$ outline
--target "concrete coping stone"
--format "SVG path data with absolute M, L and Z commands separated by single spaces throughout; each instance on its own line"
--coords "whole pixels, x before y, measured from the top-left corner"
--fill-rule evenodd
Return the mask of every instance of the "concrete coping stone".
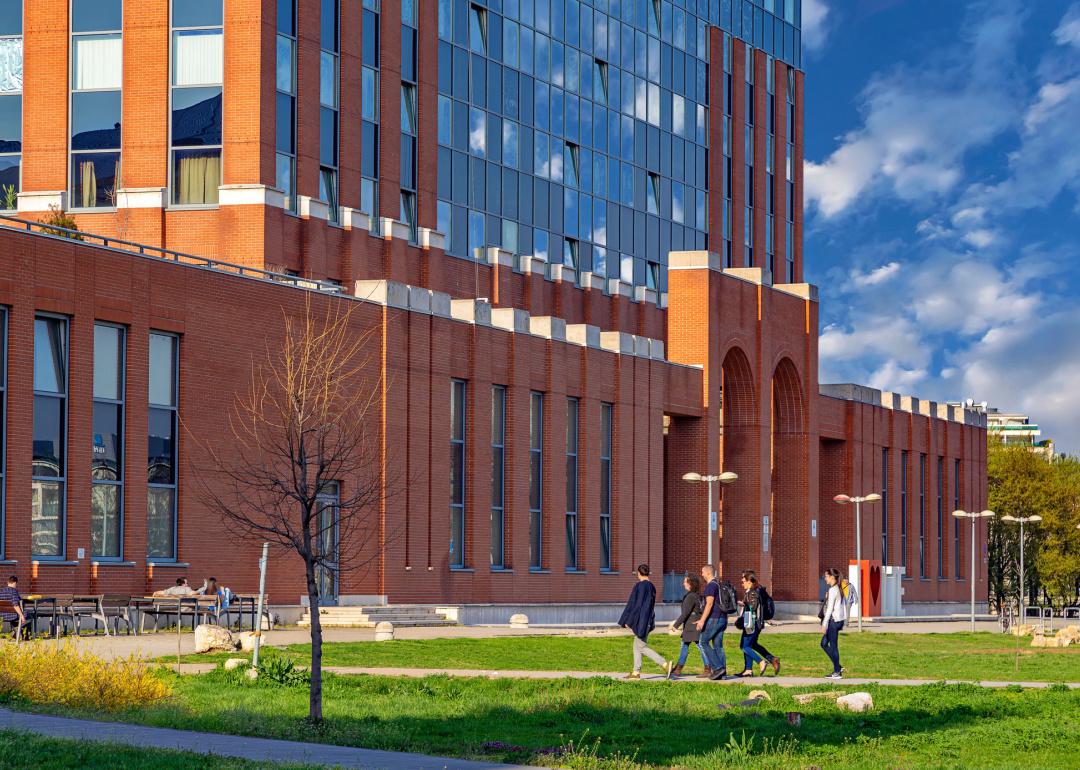
M 917 397 L 900 395 L 900 409 L 917 415 L 920 411 L 920 401 Z
M 649 357 L 655 360 L 666 360 L 665 355 L 665 343 L 660 340 L 648 338 L 649 346 Z
M 371 216 L 354 208 L 346 207 L 341 208 L 341 225 L 345 228 L 351 230 L 358 230 L 370 232 L 371 228 Z
M 446 318 L 452 318 L 451 307 L 451 296 L 445 292 L 431 291 L 431 314 Z
M 600 336 L 601 333 L 599 327 L 588 324 L 567 324 L 565 329 L 566 335 L 566 340 L 571 343 L 587 347 L 599 349 L 601 347 Z
M 66 191 L 24 191 L 17 194 L 17 209 L 19 213 L 25 213 L 48 212 L 53 205 L 63 210 L 67 210 L 68 195 Z
M 925 416 L 933 417 L 937 415 L 937 406 L 936 402 L 923 400 L 920 400 L 919 405 L 919 413 Z
M 557 341 L 565 342 L 567 339 L 567 322 L 563 319 L 551 316 L 541 316 L 537 317 L 530 317 L 529 321 L 530 327 L 530 332 L 534 335 Z
M 490 312 L 490 320 L 493 327 L 504 329 L 511 332 L 529 334 L 531 329 L 530 324 L 530 315 L 527 311 L 517 308 L 492 308 Z
M 483 300 L 461 299 L 459 300 L 451 300 L 451 318 L 485 326 L 491 326 L 491 307 L 489 303 Z
M 420 287 L 408 286 L 408 305 L 410 310 L 425 313 L 431 313 L 431 291 Z
M 634 336 L 624 332 L 614 331 L 600 332 L 600 348 L 621 354 L 631 355 L 635 354 Z
M 434 229 L 426 228 L 419 228 L 418 233 L 418 244 L 425 250 L 436 249 L 445 251 L 446 239 L 446 235 Z
M 578 286 L 584 290 L 590 290 L 594 288 L 600 288 L 602 280 L 590 271 L 581 271 L 577 277 Z
M 658 298 L 657 304 L 659 308 L 663 309 L 668 307 L 668 292 L 661 292 Z
M 899 395 L 893 392 L 886 391 L 882 391 L 882 405 L 886 408 L 893 409 L 895 410 L 900 408 L 899 401 Z
M 722 272 L 722 262 L 719 254 L 715 252 L 700 250 L 696 251 L 673 251 L 668 254 L 668 270 L 693 269 L 706 269 L 718 272 Z
M 122 188 L 117 191 L 116 208 L 121 209 L 143 209 L 147 208 L 158 209 L 168 208 L 168 189 L 163 187 L 150 187 L 148 188 Z
M 535 274 L 546 275 L 546 263 L 538 259 L 531 255 L 520 255 L 518 259 L 518 270 L 526 275 Z
M 607 293 L 613 296 L 619 296 L 630 297 L 631 291 L 631 286 L 617 278 L 609 278 L 607 284 Z
M 574 283 L 576 279 L 576 271 L 572 268 L 562 264 L 556 263 L 548 263 L 547 268 L 547 279 L 553 281 L 561 281 Z
M 307 196 L 301 195 L 297 197 L 297 212 L 301 218 L 319 219 L 329 221 L 329 208 L 326 202 Z
M 355 282 L 354 295 L 357 299 L 376 303 L 381 305 L 403 309 L 410 309 L 410 287 L 399 282 L 383 280 L 362 280 Z
M 643 358 L 650 358 L 650 339 L 646 337 L 634 335 L 633 338 L 633 343 L 634 355 Z
M 954 412 L 954 407 L 947 404 L 938 404 L 936 410 L 936 415 L 939 419 L 948 420 L 953 420 Z
M 498 247 L 487 247 L 482 249 L 477 249 L 477 261 L 494 266 L 513 267 L 513 254 Z
M 250 205 L 261 205 L 283 209 L 285 205 L 285 198 L 283 192 L 277 188 L 259 184 L 231 184 L 219 186 L 219 206 Z M 150 188 L 151 192 L 157 193 L 156 197 L 161 197 L 158 188 Z M 121 194 L 125 191 L 121 190 Z
M 813 302 L 819 302 L 819 290 L 816 285 L 807 283 L 798 283 L 796 284 L 775 284 L 773 288 L 785 293 Z
M 771 272 L 763 268 L 757 267 L 751 267 L 749 268 L 725 268 L 722 274 L 731 276 L 738 279 L 759 285 L 771 286 L 773 282 Z

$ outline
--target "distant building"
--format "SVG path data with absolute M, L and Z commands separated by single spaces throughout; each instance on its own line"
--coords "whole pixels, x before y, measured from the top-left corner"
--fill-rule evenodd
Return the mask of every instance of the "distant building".
M 1004 412 L 997 408 L 988 406 L 985 402 L 978 404 L 969 401 L 962 405 L 983 412 L 986 416 L 987 430 L 988 436 L 1000 440 L 1004 445 L 1029 447 L 1033 451 L 1046 455 L 1049 460 L 1055 453 L 1054 443 L 1052 439 L 1041 439 L 1041 430 L 1039 425 L 1033 422 L 1029 416 L 1021 413 Z

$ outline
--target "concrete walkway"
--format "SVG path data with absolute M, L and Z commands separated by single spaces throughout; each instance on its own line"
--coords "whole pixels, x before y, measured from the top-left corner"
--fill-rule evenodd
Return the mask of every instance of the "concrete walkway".
M 372 770 L 489 770 L 500 768 L 528 770 L 524 767 L 405 753 L 209 733 L 184 731 L 119 723 L 74 719 L 9 711 L 0 708 L 0 730 L 13 730 L 57 738 L 119 744 L 145 748 L 180 750 L 201 754 L 268 762 L 277 762 Z

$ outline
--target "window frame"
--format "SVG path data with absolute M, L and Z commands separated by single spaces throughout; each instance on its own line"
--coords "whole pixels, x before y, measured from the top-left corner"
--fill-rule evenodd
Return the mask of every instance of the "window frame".
M 170 337 L 173 341 L 172 360 L 173 366 L 173 396 L 174 402 L 173 406 L 155 404 L 149 401 L 149 386 L 148 390 L 148 414 L 154 410 L 171 411 L 173 446 L 173 480 L 171 484 L 152 483 L 147 479 L 147 529 L 149 534 L 149 494 L 152 489 L 171 489 L 173 493 L 171 501 L 172 535 L 173 552 L 172 557 L 147 555 L 147 564 L 171 564 L 179 562 L 179 505 L 181 438 L 179 432 L 180 388 L 181 334 L 154 329 L 150 329 L 147 340 L 154 336 Z M 151 361 L 148 354 L 148 387 Z M 147 542 L 149 551 L 149 536 Z
M 44 555 L 34 553 L 32 506 L 30 519 L 31 529 L 30 548 L 32 561 L 62 562 L 67 558 L 68 473 L 70 440 L 69 416 L 71 341 L 71 318 L 64 315 L 45 312 L 34 312 L 34 322 L 40 319 L 61 321 L 64 334 L 63 355 L 64 388 L 61 392 L 39 391 L 33 382 L 33 398 L 35 402 L 39 396 L 58 399 L 61 405 L 60 426 L 62 431 L 61 450 L 63 454 L 62 472 L 54 477 L 39 476 L 31 473 L 31 482 L 59 482 L 61 499 L 58 528 L 59 532 L 58 555 Z M 33 360 L 36 365 L 36 344 L 33 349 Z M 35 419 L 32 413 L 32 426 Z
M 94 411 L 98 403 L 111 405 L 118 407 L 117 426 L 120 432 L 119 438 L 118 481 L 93 479 L 93 463 L 91 463 L 91 487 L 98 486 L 113 486 L 117 488 L 117 523 L 119 538 L 119 553 L 113 557 L 94 553 L 92 536 L 95 523 L 95 513 L 93 509 L 93 494 L 91 494 L 91 543 L 90 552 L 93 561 L 110 562 L 123 561 L 125 548 L 125 480 L 127 435 L 126 424 L 126 386 L 128 329 L 124 325 L 102 321 L 94 321 L 95 332 L 98 326 L 115 329 L 119 332 L 119 343 L 117 367 L 117 379 L 120 398 L 116 400 L 93 397 L 91 419 L 93 424 Z M 96 344 L 93 353 L 96 365 L 97 348 Z
M 332 2 L 335 14 L 334 25 L 335 33 L 334 50 L 323 48 L 320 39 L 320 100 L 319 104 L 320 124 L 319 179 L 319 199 L 327 205 L 328 222 L 333 225 L 341 225 L 341 199 L 340 178 L 341 156 L 341 99 L 342 95 L 341 58 L 341 0 L 324 0 L 320 5 L 320 14 L 326 2 Z M 334 117 L 334 162 L 331 166 L 323 162 L 321 142 L 322 138 L 321 123 L 323 110 L 333 111 Z M 322 57 L 327 55 L 332 56 L 334 69 L 333 74 L 334 106 L 326 104 L 321 101 L 322 86 L 321 77 L 322 69 L 321 65 Z M 328 182 L 332 178 L 332 192 Z
M 22 160 L 23 153 L 22 144 L 24 129 L 23 119 L 24 115 L 25 73 L 25 26 L 24 22 L 25 10 L 25 2 L 20 2 L 20 34 L 12 34 L 0 35 L 0 39 L 19 40 L 22 50 L 24 73 L 20 91 L 7 91 L 0 93 L 0 99 L 19 99 L 19 115 L 18 119 L 20 148 L 18 152 L 8 152 L 0 153 L 0 160 L 13 158 L 17 159 L 19 173 L 15 183 L 15 195 L 18 196 L 22 190 L 23 165 Z M 14 209 L 0 208 L 0 212 L 13 212 L 18 210 L 17 196 Z M 0 545 L 0 554 L 4 546 Z M 0 194 L 4 193 L 0 189 Z M 4 200 L 0 196 L 0 201 Z
M 491 389 L 491 464 L 492 481 L 490 565 L 493 571 L 507 570 L 505 545 L 506 525 L 506 440 L 507 386 L 495 384 Z
M 297 171 L 296 163 L 298 126 L 297 112 L 298 19 L 297 0 L 289 0 L 292 10 L 291 33 L 282 29 L 281 19 L 277 20 L 275 32 L 275 65 L 280 66 L 277 57 L 280 50 L 280 40 L 289 41 L 291 60 L 290 68 L 291 74 L 290 92 L 281 91 L 278 87 L 275 68 L 275 185 L 278 180 L 278 164 L 282 158 L 288 159 L 289 167 L 289 182 L 291 191 L 281 190 L 285 195 L 285 211 L 294 214 L 298 212 Z M 281 118 L 280 112 L 277 108 L 277 99 L 281 96 L 287 96 L 291 102 L 291 125 L 292 145 L 291 152 L 284 152 L 277 145 L 277 134 L 279 130 L 277 123 Z M 276 6 L 280 10 L 280 1 Z
M 883 565 L 889 564 L 889 480 L 889 469 L 890 451 L 888 447 L 883 447 L 881 451 L 882 473 L 881 509 L 882 513 L 881 532 L 881 556 Z
M 579 572 L 581 551 L 579 514 L 580 510 L 580 413 L 581 399 L 570 395 L 567 399 L 566 441 L 565 451 L 566 469 L 566 498 L 565 513 L 566 555 L 566 572 Z M 573 550 L 570 544 L 571 529 L 573 533 Z M 570 494 L 573 490 L 573 506 L 570 505 Z
M 449 566 L 451 570 L 468 570 L 466 557 L 467 533 L 467 511 L 468 489 L 467 467 L 468 411 L 468 381 L 454 377 L 451 381 L 450 438 L 450 450 L 451 454 L 449 469 L 453 468 L 454 462 L 453 453 L 460 453 L 460 502 L 455 502 L 452 469 L 449 474 L 450 500 L 450 539 Z M 460 393 L 460 415 L 461 433 L 460 437 L 456 436 L 455 404 L 459 398 Z M 460 533 L 460 542 L 455 544 L 454 537 L 455 523 Z
M 909 539 L 908 524 L 909 508 L 908 503 L 910 479 L 910 451 L 901 449 L 901 484 L 900 488 L 901 504 L 901 516 L 900 520 L 901 530 L 900 534 L 901 542 L 901 566 L 905 569 L 904 578 L 910 578 L 907 569 L 909 565 Z
M 544 562 L 543 535 L 543 501 L 544 487 L 543 483 L 544 463 L 543 445 L 544 441 L 544 393 L 533 390 L 530 394 L 529 469 L 530 556 L 530 571 L 542 571 Z
M 954 571 L 956 580 L 960 580 L 965 577 L 963 565 L 962 548 L 962 520 L 958 517 L 954 517 Z M 961 494 L 962 460 L 954 457 L 953 485 L 954 489 L 954 510 L 963 510 L 961 506 Z
M 601 404 L 600 437 L 599 473 L 600 489 L 599 523 L 600 572 L 615 572 L 613 556 L 613 532 L 612 528 L 614 503 L 612 498 L 613 488 L 613 474 L 614 432 L 615 409 L 614 404 L 605 402 Z M 605 543 L 605 530 L 607 538 Z
M 944 513 L 944 491 L 945 469 L 944 456 L 939 456 L 937 464 L 937 478 L 936 482 L 937 496 L 937 577 L 940 581 L 946 579 L 945 562 Z
M 919 458 L 919 577 L 923 580 L 927 579 L 926 566 L 926 487 L 927 453 L 920 453 Z
M 7 458 L 7 438 L 8 416 L 7 382 L 8 364 L 8 320 L 9 310 L 7 306 L 0 305 L 0 561 L 7 558 L 6 546 Z

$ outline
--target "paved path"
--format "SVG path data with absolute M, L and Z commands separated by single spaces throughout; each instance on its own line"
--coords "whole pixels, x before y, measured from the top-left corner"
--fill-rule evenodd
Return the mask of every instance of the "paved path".
M 414 754 L 307 743 L 150 727 L 129 724 L 75 719 L 17 712 L 0 709 L 0 729 L 27 732 L 57 738 L 121 744 L 146 748 L 182 750 L 201 754 L 261 761 L 280 762 L 371 770 L 488 770 L 499 769 L 536 770 L 496 763 L 470 761 Z

